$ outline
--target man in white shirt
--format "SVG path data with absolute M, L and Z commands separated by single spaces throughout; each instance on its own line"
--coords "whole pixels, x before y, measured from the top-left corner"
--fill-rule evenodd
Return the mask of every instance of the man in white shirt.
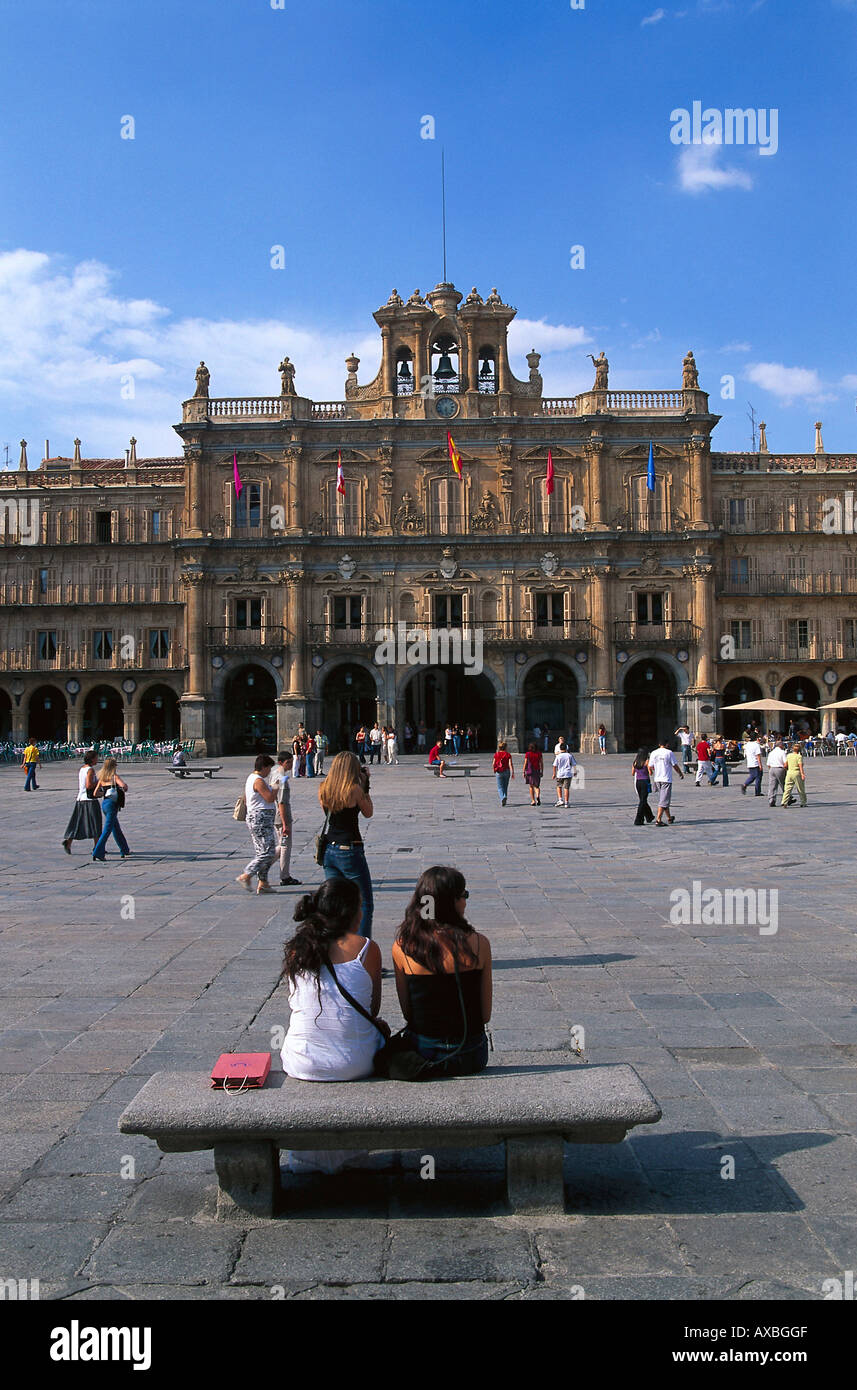
M 280 872 L 280 883 L 284 886 L 298 885 L 301 881 L 291 876 L 290 867 L 292 844 L 292 818 L 289 781 L 294 758 L 290 752 L 284 751 L 278 754 L 277 761 L 270 773 L 268 780 L 269 787 L 277 791 L 275 828 L 278 840 L 277 844 Z
M 680 738 L 684 770 L 686 771 L 690 768 L 692 759 L 692 736 L 688 726 L 682 726 L 674 732 Z
M 371 764 L 376 757 L 380 766 L 381 758 L 382 734 L 379 726 L 376 721 L 369 733 L 368 739 L 369 745 L 369 764 Z
M 774 806 L 777 797 L 783 795 L 787 763 L 787 755 L 781 738 L 777 738 L 776 743 L 767 756 L 766 765 L 769 773 L 768 786 L 768 798 L 770 806 Z
M 750 785 L 755 785 L 755 795 L 759 797 L 763 796 L 762 787 L 762 750 L 759 741 L 754 737 L 745 742 L 743 751 L 747 761 L 748 775 L 741 787 L 742 796 L 746 794 L 746 788 Z
M 663 824 L 671 824 L 675 819 L 670 810 L 673 770 L 677 771 L 683 781 L 684 775 L 672 751 L 668 747 L 664 739 L 650 755 L 648 765 L 653 788 L 658 794 L 658 809 L 655 823 L 657 827 Z
M 561 740 L 558 751 L 554 759 L 552 777 L 557 782 L 557 806 L 569 807 L 569 794 L 573 770 L 576 765 L 576 761 L 573 755 L 568 749 L 565 740 Z

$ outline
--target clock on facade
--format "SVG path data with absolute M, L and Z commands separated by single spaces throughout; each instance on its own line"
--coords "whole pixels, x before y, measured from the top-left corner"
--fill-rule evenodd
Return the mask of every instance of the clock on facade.
M 435 410 L 438 415 L 445 419 L 450 419 L 457 415 L 460 408 L 459 402 L 452 395 L 447 395 L 436 398 L 435 403 Z

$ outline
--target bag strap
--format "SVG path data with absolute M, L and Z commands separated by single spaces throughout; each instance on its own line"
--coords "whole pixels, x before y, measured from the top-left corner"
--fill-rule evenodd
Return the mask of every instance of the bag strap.
M 339 991 L 355 1010 L 376 1027 L 379 1032 L 386 1041 L 387 1035 L 374 1018 L 350 993 L 339 980 L 331 962 L 328 959 L 325 963 L 330 972 Z

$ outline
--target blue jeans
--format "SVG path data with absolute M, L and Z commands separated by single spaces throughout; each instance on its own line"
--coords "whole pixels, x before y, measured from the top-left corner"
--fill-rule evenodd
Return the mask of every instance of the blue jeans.
M 487 1036 L 483 1035 L 479 1039 L 468 1043 L 442 1067 L 438 1067 L 434 1075 L 440 1077 L 452 1077 L 476 1074 L 487 1066 L 489 1053 Z M 457 1052 L 459 1042 L 444 1042 L 416 1034 L 410 1029 L 406 1029 L 407 1040 L 423 1058 L 432 1062 L 444 1063 L 451 1053 Z
M 362 915 L 359 934 L 371 939 L 374 907 L 372 884 L 363 846 L 358 845 L 348 849 L 341 849 L 329 843 L 325 851 L 323 865 L 325 878 L 341 877 L 359 883 L 362 899 Z
M 26 765 L 27 771 L 24 790 L 38 789 L 36 779 L 37 763 L 30 763 Z
M 106 798 L 103 802 L 104 820 L 102 833 L 93 850 L 93 859 L 105 859 L 106 843 L 112 833 L 122 854 L 131 853 L 118 820 L 118 807 L 114 798 Z
M 729 786 L 729 780 L 728 765 L 725 756 L 717 756 L 714 760 L 714 776 L 711 780 L 714 785 L 717 777 L 722 774 L 723 782 L 723 786 Z
M 496 773 L 497 788 L 499 797 L 501 802 L 507 798 L 510 776 L 510 771 Z
M 459 735 L 453 735 L 453 744 L 454 752 L 455 756 L 458 756 L 460 752 L 460 745 L 461 741 Z
M 755 785 L 755 790 L 754 794 L 757 796 L 762 796 L 762 769 L 760 767 L 750 769 L 743 785 L 745 786 Z

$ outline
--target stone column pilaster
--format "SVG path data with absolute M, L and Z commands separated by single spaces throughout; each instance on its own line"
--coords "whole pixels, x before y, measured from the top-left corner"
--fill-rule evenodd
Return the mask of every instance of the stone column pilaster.
M 586 530 L 606 530 L 605 516 L 604 475 L 604 439 L 594 432 L 590 439 L 583 447 L 588 463 L 587 475 L 586 520 Z
M 702 435 L 694 434 L 688 447 L 690 458 L 691 525 L 693 529 L 709 529 L 711 524 L 710 460 L 707 439 Z

